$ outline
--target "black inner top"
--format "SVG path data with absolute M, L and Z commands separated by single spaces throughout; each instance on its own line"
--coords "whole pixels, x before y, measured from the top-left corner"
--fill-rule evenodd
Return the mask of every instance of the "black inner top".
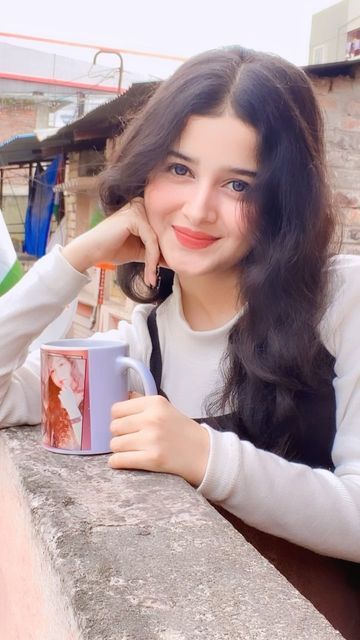
M 273 452 L 290 461 L 302 463 L 314 468 L 325 468 L 333 471 L 334 467 L 331 454 L 336 431 L 336 423 L 335 416 L 336 404 L 333 384 L 335 358 L 323 347 L 322 357 L 328 362 L 329 376 L 321 390 L 314 391 L 302 390 L 294 395 L 294 413 L 282 421 L 269 423 L 268 431 L 279 434 L 279 439 L 277 443 L 270 439 L 269 444 L 262 447 Z M 254 438 L 249 430 L 237 414 L 226 414 L 221 416 L 192 418 L 198 422 L 205 422 L 210 426 L 218 430 L 235 432 L 240 438 L 251 442 L 256 445 Z M 152 351 L 150 361 L 150 369 L 155 381 L 159 395 L 167 397 L 161 388 L 162 368 L 162 360 L 156 318 L 156 306 L 148 316 L 147 324 L 152 344 Z

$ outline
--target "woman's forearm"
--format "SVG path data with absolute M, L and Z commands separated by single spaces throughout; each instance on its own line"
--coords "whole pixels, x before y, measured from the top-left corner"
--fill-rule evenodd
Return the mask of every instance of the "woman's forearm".
M 33 355 L 28 359 L 28 349 L 33 340 L 60 314 L 64 307 L 74 299 L 87 280 L 86 276 L 77 273 L 65 260 L 56 247 L 50 254 L 39 260 L 13 289 L 0 298 L 0 339 L 2 347 L 0 351 L 0 426 L 7 426 L 29 420 L 33 422 L 38 415 L 40 388 L 38 387 L 39 359 Z
M 242 441 L 233 433 L 227 432 L 219 433 L 207 426 L 211 439 L 211 448 L 207 471 L 198 491 L 211 501 L 222 506 L 249 525 L 324 555 L 360 562 L 360 472 L 340 474 L 340 470 L 333 473 L 323 469 L 313 469 L 303 464 L 290 462 L 270 452 L 258 449 L 249 442 Z

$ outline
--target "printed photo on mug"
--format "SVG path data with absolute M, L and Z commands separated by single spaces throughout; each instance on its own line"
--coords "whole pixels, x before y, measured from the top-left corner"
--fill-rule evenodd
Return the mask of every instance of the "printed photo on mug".
M 43 445 L 53 448 L 67 450 L 86 450 L 91 448 L 91 441 L 90 424 L 87 413 L 84 411 L 89 393 L 88 386 L 88 374 L 87 351 L 62 353 L 47 351 L 42 351 L 41 369 L 42 373 L 41 381 L 42 389 L 42 417 Z

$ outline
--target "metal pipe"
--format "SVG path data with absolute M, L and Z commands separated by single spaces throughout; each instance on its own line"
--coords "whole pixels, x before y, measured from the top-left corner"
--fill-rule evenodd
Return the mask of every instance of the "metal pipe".
M 123 69 L 124 65 L 122 56 L 118 51 L 114 50 L 110 50 L 106 49 L 106 50 L 101 49 L 95 53 L 93 60 L 93 66 L 94 64 L 95 66 L 98 55 L 102 53 L 108 53 L 113 54 L 118 56 L 120 60 L 119 70 L 118 89 L 118 93 L 120 96 L 121 92 L 121 86 L 123 73 Z

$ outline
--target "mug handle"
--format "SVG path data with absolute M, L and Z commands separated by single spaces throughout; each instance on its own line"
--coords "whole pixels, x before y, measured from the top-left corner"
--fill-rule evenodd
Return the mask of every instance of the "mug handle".
M 117 363 L 120 373 L 130 368 L 134 369 L 139 375 L 140 375 L 144 389 L 145 395 L 158 395 L 158 393 L 154 379 L 150 371 L 142 362 L 127 356 L 121 356 L 117 359 Z

